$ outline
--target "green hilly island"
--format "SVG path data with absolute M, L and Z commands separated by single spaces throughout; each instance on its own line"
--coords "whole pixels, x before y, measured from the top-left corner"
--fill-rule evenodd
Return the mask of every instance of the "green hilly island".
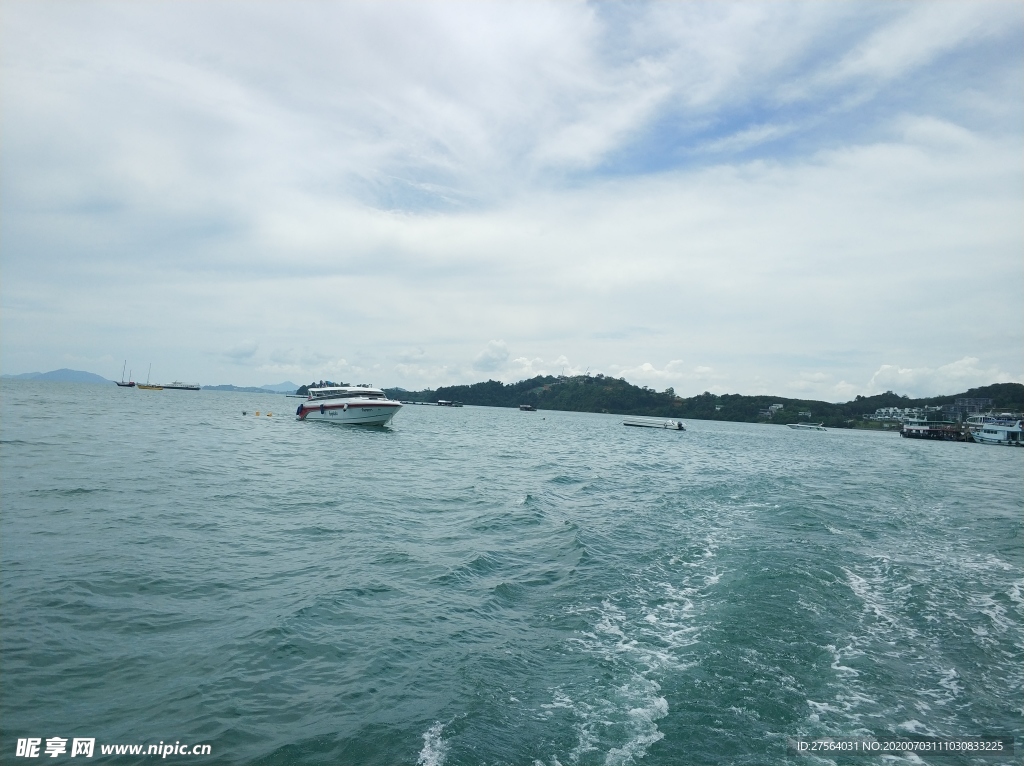
M 421 402 L 458 401 L 468 405 L 512 407 L 528 404 L 539 410 L 557 410 L 662 417 L 785 424 L 803 421 L 821 422 L 830 427 L 852 427 L 866 415 L 885 407 L 918 407 L 952 405 L 957 398 L 991 399 L 994 410 L 1024 410 L 1024 383 L 1002 383 L 970 389 L 962 393 L 926 398 L 912 399 L 890 391 L 841 403 L 773 396 L 749 396 L 738 394 L 715 395 L 708 392 L 693 397 L 678 397 L 671 388 L 662 392 L 643 386 L 635 386 L 622 379 L 599 374 L 592 376 L 559 377 L 540 376 L 510 384 L 492 380 L 468 385 L 449 386 L 414 392 L 397 389 L 386 389 L 389 396 L 396 399 Z M 771 405 L 784 405 L 770 416 L 766 414 Z

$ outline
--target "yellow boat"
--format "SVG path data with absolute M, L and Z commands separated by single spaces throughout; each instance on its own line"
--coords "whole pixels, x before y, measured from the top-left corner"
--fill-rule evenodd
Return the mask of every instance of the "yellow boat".
M 163 386 L 156 384 L 152 384 L 148 383 L 151 372 L 151 363 L 150 365 L 149 372 L 147 375 L 147 383 L 138 383 L 137 388 L 144 390 L 163 390 Z

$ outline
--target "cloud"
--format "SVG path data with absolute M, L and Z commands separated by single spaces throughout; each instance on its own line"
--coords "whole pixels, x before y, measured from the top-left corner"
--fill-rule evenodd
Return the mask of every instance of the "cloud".
M 791 134 L 797 130 L 797 125 L 755 125 L 730 135 L 711 141 L 703 147 L 706 152 L 741 152 L 764 143 L 784 137 Z
M 224 351 L 223 355 L 235 363 L 247 361 L 253 358 L 256 354 L 259 348 L 259 344 L 252 340 L 246 340 Z
M 959 393 L 971 388 L 997 383 L 1019 381 L 1023 378 L 1020 373 L 1013 375 L 992 365 L 984 366 L 979 358 L 965 357 L 934 369 L 928 367 L 906 368 L 890 364 L 881 365 L 872 376 L 865 389 L 869 395 L 890 391 L 915 397 L 926 397 Z
M 938 5 L 905 6 L 906 12 L 900 14 L 856 45 L 825 75 L 826 79 L 835 82 L 853 78 L 883 81 L 904 75 L 923 66 L 965 43 L 974 46 L 982 44 L 987 38 L 1001 36 L 1000 26 L 1007 19 L 994 4 L 945 3 Z
M 396 359 L 402 363 L 407 364 L 421 364 L 429 358 L 426 351 L 422 346 L 417 348 L 407 349 L 400 352 L 396 355 Z
M 37 3 L 8 3 L 0 30 L 4 88 L 0 250 L 0 366 L 11 371 L 54 368 L 69 348 L 85 359 L 159 359 L 183 378 L 262 384 L 259 364 L 301 378 L 364 376 L 411 387 L 561 371 L 614 369 L 643 383 L 696 393 L 715 385 L 832 398 L 848 385 L 859 394 L 882 363 L 919 371 L 932 359 L 977 358 L 982 372 L 1021 370 L 1022 309 L 1011 301 L 991 301 L 983 314 L 949 309 L 991 289 L 991 274 L 1020 284 L 1021 133 L 1024 20 L 1020 4 L 910 4 L 588 3 L 462 4 L 423 2 L 262 5 L 247 9 L 214 0 L 184 12 L 174 3 L 68 5 L 60 15 Z M 506 346 L 480 349 L 480 338 L 501 338 Z M 137 321 L 111 321 L 112 305 Z
M 492 340 L 488 342 L 487 347 L 483 350 L 474 358 L 473 365 L 473 369 L 482 372 L 493 372 L 503 367 L 510 355 L 507 345 L 503 340 Z
M 564 355 L 560 355 L 548 363 L 542 357 L 519 357 L 515 359 L 505 367 L 503 379 L 511 382 L 541 376 L 552 375 L 556 376 L 563 375 L 569 377 L 582 374 L 586 371 L 573 363 Z
M 705 390 L 721 393 L 725 392 L 724 386 L 729 381 L 729 376 L 708 365 L 691 366 L 682 360 L 672 360 L 660 368 L 648 362 L 635 367 L 622 367 L 618 365 L 612 365 L 611 370 L 614 377 L 622 377 L 635 384 L 650 385 L 655 388 L 662 388 L 667 384 L 673 388 L 682 387 L 678 392 L 687 391 L 694 393 Z

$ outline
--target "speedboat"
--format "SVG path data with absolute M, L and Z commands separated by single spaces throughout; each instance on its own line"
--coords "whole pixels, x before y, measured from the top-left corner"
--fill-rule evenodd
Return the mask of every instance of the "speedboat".
M 822 423 L 815 424 L 811 423 L 793 423 L 791 424 L 787 424 L 791 429 L 800 430 L 826 431 L 827 430 Z
M 1014 424 L 994 422 L 984 424 L 981 429 L 971 434 L 976 443 L 995 445 L 1024 446 L 1022 439 L 1022 421 L 1018 420 Z
M 678 421 L 670 419 L 662 420 L 662 419 L 646 417 L 628 417 L 623 422 L 624 426 L 655 428 L 682 431 L 686 430 L 685 426 L 682 421 Z
M 363 425 L 387 425 L 402 406 L 400 402 L 389 400 L 383 390 L 361 386 L 347 387 L 331 386 L 308 389 L 308 398 L 298 406 L 296 413 L 297 420 L 320 420 L 333 423 Z

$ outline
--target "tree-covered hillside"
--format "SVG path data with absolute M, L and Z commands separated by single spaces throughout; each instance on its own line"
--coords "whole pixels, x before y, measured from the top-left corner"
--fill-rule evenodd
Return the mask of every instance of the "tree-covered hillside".
M 435 402 L 439 400 L 459 401 L 469 405 L 512 407 L 528 404 L 540 409 L 748 422 L 769 422 L 783 424 L 809 420 L 833 427 L 846 427 L 883 407 L 918 407 L 951 404 L 958 398 L 991 398 L 995 409 L 1021 411 L 1024 407 L 1024 385 L 1017 383 L 995 384 L 952 395 L 914 400 L 891 392 L 868 397 L 858 396 L 852 401 L 840 404 L 811 400 L 771 396 L 717 395 L 707 393 L 687 398 L 677 397 L 670 388 L 661 393 L 645 386 L 637 387 L 619 378 L 597 375 L 570 377 L 541 376 L 511 384 L 491 380 L 470 385 L 451 386 L 417 392 L 388 389 L 389 396 L 408 401 Z M 784 405 L 769 417 L 766 413 L 772 405 Z

